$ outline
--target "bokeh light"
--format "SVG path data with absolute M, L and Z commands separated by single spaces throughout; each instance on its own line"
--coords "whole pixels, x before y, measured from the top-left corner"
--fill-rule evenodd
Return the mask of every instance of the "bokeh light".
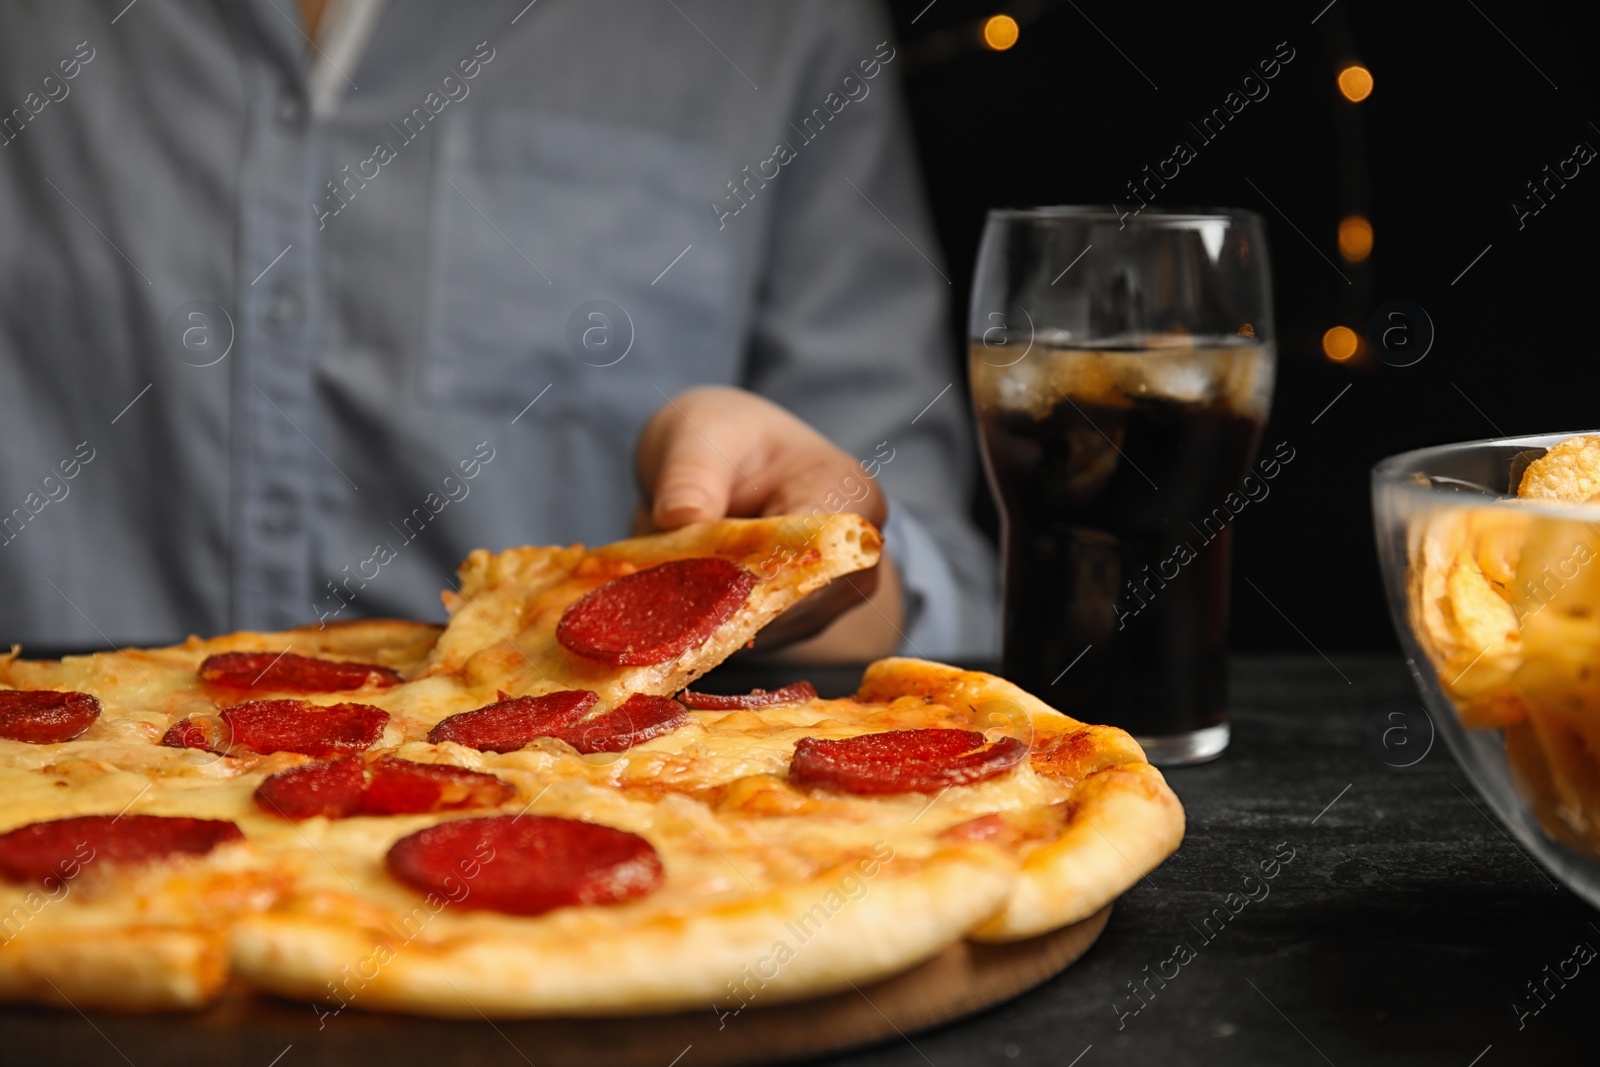
M 1005 51 L 1014 46 L 1020 36 L 1020 28 L 1015 19 L 1008 15 L 1001 14 L 992 16 L 984 22 L 982 32 L 984 44 L 993 51 Z
M 1346 362 L 1356 354 L 1359 343 L 1356 333 L 1348 327 L 1340 325 L 1331 328 L 1323 334 L 1322 345 L 1325 355 L 1331 360 L 1337 362 Z
M 1350 102 L 1361 102 L 1371 94 L 1374 86 L 1374 80 L 1369 70 L 1360 64 L 1351 64 L 1340 71 L 1337 81 L 1340 91 Z
M 1349 262 L 1360 262 L 1369 257 L 1373 244 L 1373 229 L 1369 220 L 1360 215 L 1350 215 L 1341 220 L 1338 229 L 1338 245 L 1342 256 Z

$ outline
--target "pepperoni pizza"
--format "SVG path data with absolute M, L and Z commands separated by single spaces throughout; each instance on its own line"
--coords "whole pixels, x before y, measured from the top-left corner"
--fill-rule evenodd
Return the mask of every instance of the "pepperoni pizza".
M 728 521 L 603 546 L 476 552 L 463 564 L 447 627 L 376 620 L 38 662 L 8 656 L 0 668 L 0 998 L 142 1011 L 203 1007 L 232 985 L 314 1001 L 323 1019 L 349 1008 L 474 1018 L 673 1011 L 813 996 L 895 974 L 963 939 L 1006 941 L 1033 936 L 1092 915 L 1176 849 L 1184 822 L 1177 800 L 1126 733 L 1074 721 L 997 677 L 904 658 L 872 664 L 853 698 L 821 700 L 807 683 L 728 697 L 685 689 L 802 596 L 877 561 L 879 533 L 853 515 Z

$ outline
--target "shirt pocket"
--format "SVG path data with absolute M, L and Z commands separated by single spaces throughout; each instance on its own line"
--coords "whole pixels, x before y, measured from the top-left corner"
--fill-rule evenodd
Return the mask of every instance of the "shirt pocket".
M 647 130 L 567 117 L 501 111 L 470 117 L 445 128 L 435 189 L 430 274 L 420 385 L 423 396 L 446 402 L 517 409 L 547 388 L 539 407 L 641 418 L 690 384 L 736 378 L 730 251 L 716 232 L 707 189 L 714 188 L 713 154 L 698 144 Z

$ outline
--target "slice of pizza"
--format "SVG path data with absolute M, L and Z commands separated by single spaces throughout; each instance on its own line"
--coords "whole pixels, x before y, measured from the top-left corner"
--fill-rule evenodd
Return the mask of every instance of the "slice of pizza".
M 1144 877 L 1179 847 L 1185 824 L 1183 809 L 1159 772 L 1124 730 L 1075 721 L 1002 678 L 917 659 L 891 658 L 871 664 L 853 698 L 822 700 L 808 686 L 730 697 L 685 692 L 681 696 L 708 737 L 704 744 L 686 736 L 677 756 L 632 761 L 615 772 L 622 789 L 673 790 L 702 799 L 728 817 L 795 820 L 830 837 L 849 834 L 853 825 L 895 826 L 909 833 L 996 844 L 1021 862 L 1020 879 L 1007 906 L 969 935 L 975 940 L 1004 941 L 1030 937 L 1089 917 Z
M 232 917 L 266 906 L 289 881 L 288 868 L 259 849 L 233 821 L 263 777 L 314 757 L 402 743 L 409 725 L 369 703 L 418 668 L 441 630 L 438 626 L 379 620 L 269 634 L 242 633 L 160 649 L 133 649 L 45 662 L 0 656 L 0 735 L 0 999 L 128 1010 L 194 1009 L 216 998 L 228 979 Z M 240 656 L 267 658 L 240 678 L 227 673 Z M 258 679 L 279 699 L 256 699 L 249 683 Z
M 829 516 L 790 516 L 705 523 L 596 548 L 516 548 L 493 554 L 480 550 L 469 555 L 460 568 L 460 592 L 444 596 L 452 618 L 419 675 L 424 679 L 450 676 L 468 690 L 500 689 L 522 697 L 572 689 L 594 692 L 601 708 L 614 708 L 634 694 L 671 695 L 751 641 L 764 625 L 808 594 L 878 562 L 882 541 L 878 530 L 862 517 L 846 513 Z
M 971 716 L 969 728 L 989 736 L 1026 738 L 1029 751 L 1021 777 L 1036 782 L 1045 802 L 997 806 L 992 813 L 975 814 L 952 807 L 941 809 L 949 793 L 928 814 L 944 837 L 991 841 L 1008 849 L 1023 862 L 1019 884 L 1005 908 L 971 935 L 977 941 L 1010 941 L 1028 937 L 1083 919 L 1102 908 L 1147 875 L 1178 848 L 1186 826 L 1183 808 L 1160 772 L 1146 760 L 1140 746 L 1121 728 L 1080 723 L 1003 678 L 914 659 L 890 658 L 869 666 L 855 699 L 869 722 L 913 699 L 948 710 L 959 727 L 964 713 Z
M 0 786 L 7 798 L 7 816 L 51 815 L 0 833 L 0 1000 L 37 1002 L 65 1007 L 150 1011 L 196 1008 L 211 1002 L 221 991 L 229 975 L 232 920 L 244 912 L 267 906 L 287 879 L 254 859 L 239 827 L 230 821 L 186 815 L 127 814 L 92 803 L 92 788 L 65 802 L 35 803 L 8 773 Z M 98 811 L 89 815 L 59 815 L 82 805 Z M 127 782 L 105 782 L 99 792 L 108 792 Z M 9 807 L 14 797 L 24 801 L 21 812 Z

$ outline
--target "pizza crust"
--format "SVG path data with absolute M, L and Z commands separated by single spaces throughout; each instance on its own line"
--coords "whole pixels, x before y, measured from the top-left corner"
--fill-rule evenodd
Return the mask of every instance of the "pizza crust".
M 1006 907 L 991 920 L 968 935 L 975 941 L 1004 942 L 1032 937 L 1084 919 L 1117 898 L 1177 850 L 1184 832 L 1184 811 L 1158 770 L 1151 765 L 1128 764 L 1096 772 L 1072 788 L 1067 830 L 1060 838 L 1027 854 L 1017 887 Z
M 246 841 L 222 846 L 204 858 L 183 857 L 170 862 L 129 868 L 106 867 L 90 851 L 76 877 L 46 887 L 0 883 L 0 1000 L 136 1012 L 201 1009 L 220 995 L 229 978 L 229 946 L 233 921 L 239 914 L 269 906 L 288 880 L 271 867 L 270 858 Z
M 1015 883 L 1015 862 L 989 846 L 950 847 L 926 859 L 890 858 L 856 900 L 840 895 L 840 884 L 853 873 L 849 864 L 804 882 L 703 904 L 679 913 L 649 915 L 649 907 L 611 906 L 598 921 L 564 933 L 574 915 L 559 913 L 518 923 L 441 913 L 419 938 L 408 942 L 396 940 L 398 915 L 366 928 L 310 915 L 248 916 L 236 930 L 233 943 L 233 970 L 253 986 L 276 994 L 338 1005 L 459 1018 L 639 1014 L 796 999 L 835 991 L 900 972 L 943 950 L 1003 906 Z M 830 911 L 829 893 L 845 902 Z
M 1145 760 L 1142 749 L 1123 730 L 1086 725 L 1062 714 L 1009 681 L 987 674 L 904 657 L 877 661 L 867 669 L 856 699 L 881 700 L 908 693 L 920 694 L 946 704 L 972 706 L 1028 732 L 1034 769 L 1059 787 L 1068 814 L 1060 836 L 1025 852 L 1018 885 L 1006 907 L 970 935 L 973 940 L 1003 942 L 1031 937 L 1087 918 L 1132 886 L 1178 849 L 1185 827 L 1184 810 L 1159 771 Z
M 228 978 L 228 939 L 225 931 L 129 925 L 103 929 L 21 930 L 0 948 L 0 1001 L 24 1001 L 53 1006 L 133 1012 L 192 1010 L 206 1006 L 220 994 Z

